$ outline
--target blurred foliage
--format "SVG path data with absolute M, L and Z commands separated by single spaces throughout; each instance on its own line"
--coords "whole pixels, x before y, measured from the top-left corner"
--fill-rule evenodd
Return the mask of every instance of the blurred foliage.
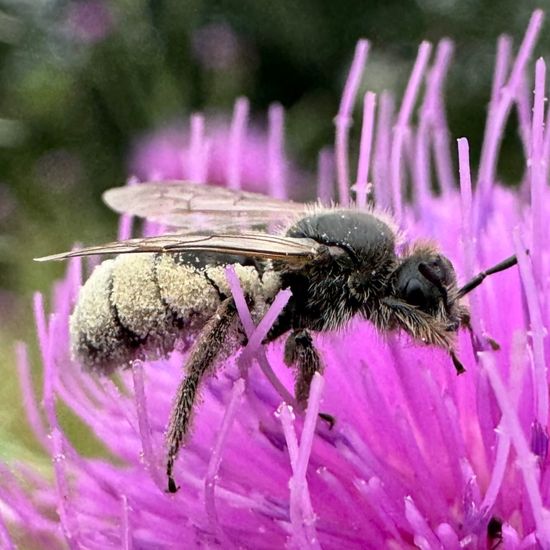
M 391 89 L 400 97 L 422 39 L 434 42 L 447 35 L 455 42 L 456 51 L 447 86 L 448 110 L 453 137 L 468 136 L 476 163 L 483 130 L 498 35 L 505 32 L 513 36 L 516 48 L 536 5 L 529 1 L 493 0 L 349 0 L 338 2 L 331 0 L 106 0 L 5 0 L 0 2 L 0 294 L 3 346 L 9 350 L 12 341 L 5 333 L 33 339 L 29 295 L 36 288 L 47 292 L 54 277 L 62 274 L 62 265 L 33 265 L 31 257 L 69 248 L 74 241 L 90 243 L 112 238 L 116 219 L 100 204 L 101 191 L 126 181 L 128 154 L 138 136 L 176 120 L 183 121 L 194 111 L 230 113 L 237 95 L 249 96 L 254 116 L 263 121 L 268 104 L 277 100 L 286 107 L 287 149 L 293 158 L 306 169 L 313 171 L 318 149 L 333 142 L 333 120 L 356 41 L 366 36 L 372 44 L 363 87 L 374 90 Z M 520 146 L 512 131 L 505 142 L 501 177 L 512 182 L 522 173 Z M 548 51 L 550 36 L 546 31 L 537 47 L 538 56 Z M 13 369 L 13 355 L 5 352 L 0 367 Z

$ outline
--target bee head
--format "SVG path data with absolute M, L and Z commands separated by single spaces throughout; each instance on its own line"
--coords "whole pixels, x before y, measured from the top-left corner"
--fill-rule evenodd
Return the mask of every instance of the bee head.
M 426 313 L 439 318 L 446 323 L 447 330 L 452 331 L 458 330 L 460 319 L 459 307 L 455 307 L 457 287 L 455 270 L 450 260 L 429 246 L 417 246 L 409 255 L 405 256 L 393 276 L 393 286 L 396 297 Z

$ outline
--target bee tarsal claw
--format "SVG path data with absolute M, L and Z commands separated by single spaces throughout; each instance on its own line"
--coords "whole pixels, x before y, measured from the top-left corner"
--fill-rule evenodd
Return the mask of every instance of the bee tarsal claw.
M 180 488 L 181 487 L 177 486 L 175 480 L 171 477 L 169 477 L 168 480 L 168 487 L 167 492 L 173 494 L 177 492 Z
M 318 415 L 320 419 L 327 423 L 329 430 L 333 430 L 335 423 L 336 425 L 336 419 L 334 416 L 327 413 L 322 413 L 322 412 L 318 414 Z

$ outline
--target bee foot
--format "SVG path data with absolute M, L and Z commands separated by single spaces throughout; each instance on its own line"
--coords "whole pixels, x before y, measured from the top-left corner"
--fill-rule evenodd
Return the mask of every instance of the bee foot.
M 168 479 L 168 487 L 167 492 L 172 494 L 176 493 L 179 489 L 180 487 L 176 485 L 176 483 L 173 477 L 169 476 Z
M 329 430 L 332 430 L 336 422 L 336 420 L 334 416 L 327 413 L 319 413 L 318 415 L 321 420 L 325 421 L 328 425 Z

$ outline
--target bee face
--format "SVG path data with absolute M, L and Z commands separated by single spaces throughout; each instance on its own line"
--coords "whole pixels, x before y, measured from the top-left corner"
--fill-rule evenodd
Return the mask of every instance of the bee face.
M 454 269 L 450 261 L 442 255 L 429 252 L 421 252 L 409 256 L 402 262 L 395 275 L 395 287 L 396 295 L 409 304 L 415 306 L 425 312 L 435 314 L 441 305 L 447 310 L 449 309 L 449 289 L 456 287 L 456 277 Z

